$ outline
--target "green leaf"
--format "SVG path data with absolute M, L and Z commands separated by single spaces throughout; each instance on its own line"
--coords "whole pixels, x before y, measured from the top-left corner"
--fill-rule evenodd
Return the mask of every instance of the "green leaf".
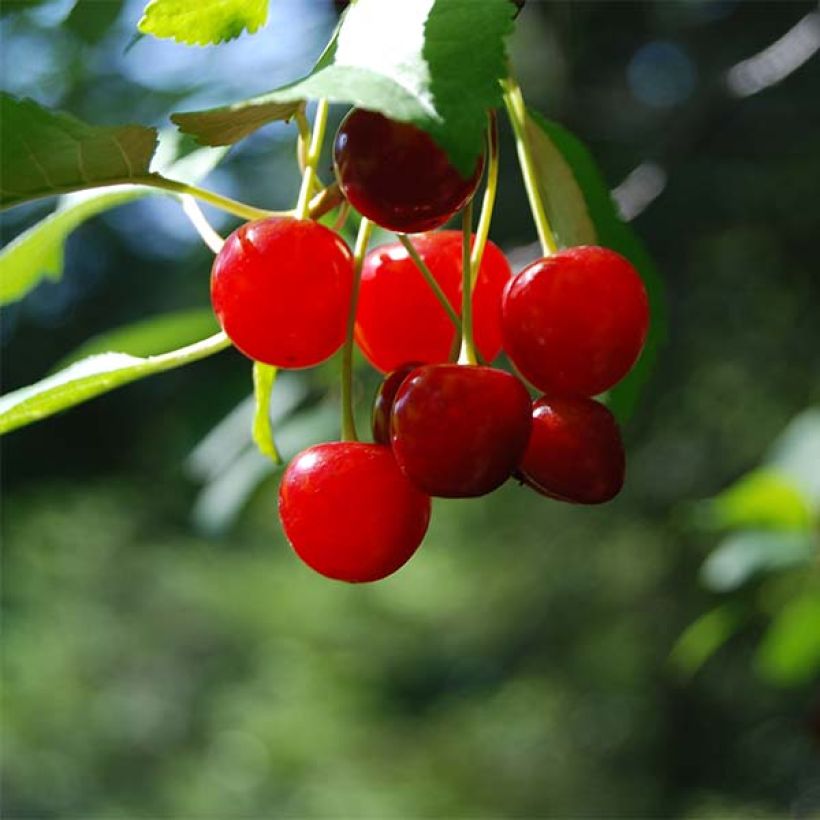
M 789 476 L 805 494 L 816 513 L 820 511 L 820 448 L 820 408 L 809 408 L 792 420 L 774 444 L 767 458 L 767 463 L 784 475 Z
M 698 511 L 703 523 L 711 528 L 722 529 L 749 527 L 786 531 L 795 530 L 808 530 L 811 525 L 811 509 L 807 498 L 795 481 L 776 470 L 762 468 L 748 473 L 728 488 L 710 500 L 698 505 Z
M 57 210 L 19 235 L 0 251 L 0 306 L 19 300 L 34 288 L 44 278 L 58 280 L 62 276 L 64 260 L 64 245 L 68 235 L 86 220 L 109 209 L 146 196 L 169 193 L 160 189 L 141 186 L 123 185 L 71 194 L 59 199 Z M 224 155 L 224 151 L 200 149 L 170 165 L 168 171 L 174 178 L 193 183 L 206 175 Z
M 810 562 L 815 552 L 815 546 L 810 532 L 780 532 L 744 531 L 732 535 L 723 540 L 709 556 L 702 567 L 701 576 L 704 583 L 709 589 L 719 592 L 727 592 L 737 588 L 757 574 L 779 570 Z
M 254 393 L 255 399 L 255 410 L 252 428 L 252 437 L 260 452 L 278 464 L 283 461 L 277 449 L 273 435 L 270 412 L 271 396 L 277 373 L 277 368 L 254 361 L 253 370 Z
M 162 352 L 191 344 L 218 331 L 218 324 L 211 308 L 193 308 L 158 315 L 111 330 L 93 337 L 65 357 L 53 369 L 60 370 L 75 362 L 93 355 L 115 351 L 133 356 L 143 357 L 156 355 Z
M 272 121 L 283 121 L 291 119 L 302 105 L 301 101 L 283 102 L 272 101 L 269 95 L 262 95 L 232 105 L 194 112 L 185 112 L 172 114 L 171 119 L 181 131 L 194 137 L 200 144 L 212 146 L 232 145 Z
M 203 45 L 216 44 L 238 38 L 243 32 L 254 33 L 267 22 L 268 0 L 151 0 L 145 8 L 143 15 L 138 24 L 138 29 L 145 34 L 150 34 L 158 38 L 167 38 L 189 45 Z
M 463 174 L 470 175 L 482 150 L 487 109 L 498 107 L 501 101 L 499 82 L 508 73 L 505 39 L 513 25 L 510 0 L 416 0 L 412 2 L 386 2 L 382 0 L 357 0 L 346 12 L 334 36 L 309 75 L 261 97 L 215 112 L 199 112 L 212 118 L 198 121 L 195 114 L 173 115 L 176 122 L 182 121 L 188 134 L 203 128 L 202 141 L 241 138 L 272 119 L 281 119 L 283 110 L 275 104 L 292 104 L 320 97 L 377 111 L 393 119 L 412 123 L 429 132 Z
M 784 606 L 772 622 L 759 645 L 756 657 L 756 666 L 762 677 L 774 684 L 784 686 L 793 686 L 812 682 L 820 671 L 820 590 L 816 589 L 791 600 Z
M 651 322 L 648 336 L 642 355 L 627 377 L 608 393 L 608 405 L 620 419 L 628 417 L 636 405 L 640 390 L 654 364 L 658 349 L 665 335 L 665 313 L 661 281 L 650 255 L 633 229 L 620 218 L 607 186 L 593 157 L 580 140 L 561 126 L 544 118 L 535 111 L 528 110 L 527 131 L 539 180 L 539 190 L 559 244 L 564 247 L 582 244 L 599 244 L 615 250 L 631 261 L 642 277 L 650 300 Z
M 746 612 L 733 601 L 719 606 L 699 617 L 685 629 L 676 642 L 669 656 L 670 665 L 681 676 L 687 678 L 695 674 L 712 655 L 735 633 L 742 623 Z
M 47 417 L 138 379 L 184 365 L 214 354 L 230 345 L 228 338 L 221 332 L 194 344 L 157 356 L 140 358 L 121 353 L 106 353 L 90 357 L 71 365 L 67 368 L 32 385 L 19 389 L 0 398 L 0 435 Z
M 157 144 L 158 135 L 156 129 L 135 125 L 104 127 L 91 126 L 65 113 L 49 111 L 30 99 L 19 100 L 6 93 L 0 94 L 0 207 L 8 207 L 37 198 L 105 185 L 151 181 L 149 166 Z

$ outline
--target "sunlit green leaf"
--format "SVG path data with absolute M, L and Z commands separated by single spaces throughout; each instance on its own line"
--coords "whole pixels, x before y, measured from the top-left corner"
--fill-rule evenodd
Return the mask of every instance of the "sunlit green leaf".
M 69 234 L 85 221 L 104 211 L 146 196 L 167 193 L 159 189 L 133 185 L 122 185 L 70 194 L 60 198 L 57 210 L 18 236 L 0 251 L 0 306 L 21 299 L 45 277 L 56 281 L 62 276 L 64 260 L 64 244 Z M 168 165 L 168 175 L 183 182 L 194 183 L 207 174 L 224 155 L 224 150 L 200 149 Z M 156 157 L 163 151 L 161 146 Z
M 820 512 L 820 408 L 809 408 L 793 419 L 774 444 L 767 458 L 767 463 L 784 475 L 789 476 L 803 492 L 816 512 Z
M 620 218 L 607 186 L 592 155 L 579 139 L 559 125 L 530 110 L 528 114 L 527 129 L 539 178 L 539 190 L 560 245 L 564 247 L 582 244 L 600 244 L 620 253 L 632 262 L 642 277 L 649 297 L 651 312 L 650 330 L 642 355 L 627 377 L 608 393 L 608 405 L 619 418 L 629 417 L 636 404 L 641 387 L 646 380 L 657 356 L 658 348 L 665 334 L 665 313 L 661 281 L 653 262 L 643 243 L 631 227 Z
M 817 551 L 810 532 L 787 532 L 744 531 L 730 535 L 711 553 L 703 565 L 701 573 L 704 584 L 714 591 L 725 592 L 735 589 L 757 574 L 787 568 L 808 562 Z
M 735 603 L 726 603 L 707 612 L 690 624 L 677 640 L 670 654 L 669 662 L 680 675 L 687 677 L 694 675 L 713 654 L 734 634 L 742 623 L 744 618 L 744 610 Z
M 51 111 L 28 99 L 21 100 L 3 92 L 0 96 L 0 206 L 7 207 L 37 198 L 105 185 L 141 182 L 152 177 L 149 167 L 156 148 L 158 135 L 156 129 L 135 125 L 104 127 L 91 126 L 65 113 Z
M 252 431 L 253 439 L 261 453 L 276 462 L 281 464 L 281 458 L 277 449 L 273 434 L 270 414 L 271 396 L 277 373 L 277 368 L 257 362 L 253 366 L 253 376 L 255 403 L 255 410 Z
M 139 31 L 160 38 L 169 38 L 188 45 L 201 45 L 216 44 L 237 38 L 246 31 L 253 34 L 267 22 L 268 0 L 150 0 L 138 24 Z
M 209 145 L 235 141 L 271 120 L 285 118 L 293 105 L 308 99 L 326 98 L 333 102 L 347 103 L 380 112 L 396 120 L 410 122 L 428 131 L 465 175 L 471 173 L 482 149 L 487 109 L 497 107 L 501 101 L 499 82 L 508 72 L 505 41 L 513 26 L 510 0 L 417 0 L 413 3 L 358 0 L 347 11 L 336 34 L 310 74 L 301 80 L 249 101 L 213 111 L 174 115 L 174 121 Z
M 96 355 L 75 363 L 63 370 L 36 383 L 0 397 L 0 435 L 47 417 L 138 379 L 175 368 L 201 359 L 226 348 L 231 343 L 222 332 L 178 350 L 155 356 L 141 358 L 122 353 L 107 353 Z
M 757 649 L 756 666 L 761 675 L 774 684 L 785 686 L 798 685 L 812 681 L 820 672 L 820 589 L 816 588 L 788 602 L 775 617 Z
M 773 469 L 758 469 L 747 474 L 715 497 L 699 505 L 699 520 L 708 527 L 719 529 L 727 529 L 744 527 L 783 530 L 807 530 L 811 525 L 811 510 L 806 496 L 792 479 Z

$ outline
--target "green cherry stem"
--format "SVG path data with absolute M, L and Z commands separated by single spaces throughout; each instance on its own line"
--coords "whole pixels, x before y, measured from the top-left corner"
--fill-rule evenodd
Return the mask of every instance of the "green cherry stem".
M 473 287 L 477 278 L 488 236 L 496 199 L 499 169 L 498 132 L 497 117 L 495 111 L 491 111 L 488 116 L 487 147 L 488 160 L 486 185 L 482 202 L 482 206 L 470 259 Z
M 342 353 L 341 394 L 342 412 L 341 424 L 343 441 L 358 441 L 353 406 L 353 347 L 355 322 L 362 268 L 373 225 L 367 218 L 362 218 L 357 235 L 354 250 L 354 273 L 353 286 L 347 324 L 346 337 Z
M 451 321 L 459 335 L 462 333 L 462 325 L 458 314 L 450 303 L 446 295 L 430 270 L 419 254 L 409 237 L 405 234 L 397 234 L 399 240 L 406 250 Z
M 472 308 L 472 285 L 473 281 L 471 259 L 472 225 L 473 206 L 471 199 L 464 208 L 462 214 L 462 335 L 461 350 L 458 361 L 459 364 L 465 364 L 474 365 L 478 364 L 473 335 Z
M 307 167 L 307 157 L 311 136 L 311 129 L 305 111 L 305 105 L 303 102 L 295 113 L 294 118 L 298 129 L 297 150 L 297 160 L 301 174 L 304 174 Z
M 191 196 L 186 194 L 180 197 L 183 210 L 204 243 L 211 249 L 214 254 L 218 254 L 224 244 L 224 240 L 222 236 L 218 234 L 208 221 L 196 200 Z
M 201 188 L 157 175 L 152 175 L 148 178 L 139 180 L 134 184 L 140 184 L 161 189 L 180 195 L 189 195 L 212 206 L 246 220 L 252 220 L 276 216 L 285 216 L 291 213 L 260 209 Z
M 521 89 L 513 78 L 508 78 L 502 81 L 504 99 L 510 121 L 513 128 L 518 156 L 526 191 L 542 250 L 546 257 L 559 249 L 538 189 L 537 175 L 527 132 L 527 112 Z
M 320 156 L 327 123 L 329 105 L 327 99 L 320 99 L 318 103 L 310 143 L 305 160 L 305 168 L 295 212 L 296 218 L 305 219 L 309 217 L 309 205 L 314 185 L 318 178 L 316 170 Z

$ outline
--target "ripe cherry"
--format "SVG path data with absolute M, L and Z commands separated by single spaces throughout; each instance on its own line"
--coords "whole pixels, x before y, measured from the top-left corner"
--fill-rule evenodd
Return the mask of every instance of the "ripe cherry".
M 404 365 L 388 374 L 380 385 L 373 402 L 371 424 L 374 441 L 380 444 L 390 445 L 390 416 L 397 391 L 409 373 L 421 365 L 417 362 Z
M 401 233 L 414 233 L 431 230 L 442 225 L 467 202 L 476 190 L 483 167 L 483 158 L 479 159 L 472 175 L 465 180 L 450 162 L 446 154 L 426 132 L 410 124 L 394 121 L 378 113 L 361 109 L 353 109 L 340 124 L 334 143 L 334 165 L 337 180 L 347 200 L 363 215 L 382 227 Z
M 598 395 L 622 379 L 637 359 L 646 337 L 649 318 L 648 300 L 642 280 L 633 266 L 619 254 L 602 247 L 582 246 L 565 250 L 537 261 L 525 268 L 508 283 L 502 301 L 502 328 L 504 349 L 523 376 L 545 393 L 556 395 Z
M 521 474 L 528 485 L 545 495 L 561 500 L 585 504 L 595 504 L 605 502 L 617 495 L 623 485 L 625 468 L 625 455 L 618 426 L 613 416 L 605 406 L 589 397 L 543 397 L 534 403 L 532 434 L 520 466 Z
M 344 342 L 353 282 L 353 261 L 349 249 L 336 233 L 314 221 L 289 218 L 269 218 L 245 224 L 230 235 L 215 259 L 211 280 L 211 297 L 214 310 L 224 330 L 235 346 L 252 359 L 283 368 L 301 368 L 315 365 L 332 355 Z
M 410 361 L 428 364 L 446 362 L 449 358 L 456 336 L 453 324 L 401 243 L 392 243 L 375 248 L 367 254 L 363 268 L 356 320 L 356 340 L 367 359 L 380 371 L 389 372 Z M 473 321 L 475 342 L 483 360 L 492 361 L 501 350 L 501 324 L 500 307 L 503 290 L 512 275 L 505 257 L 497 246 L 487 242 L 473 292 Z M 415 236 L 411 241 L 457 313 L 461 314 L 462 260 L 462 236 L 460 231 L 442 231 Z
M 483 495 L 497 488 L 511 475 L 527 447 L 531 426 L 531 403 L 527 390 L 514 375 L 488 367 L 441 364 L 423 366 L 411 372 L 401 384 L 395 398 L 391 420 L 391 439 L 394 454 L 401 470 L 421 490 L 428 494 L 443 497 L 469 497 Z
M 293 549 L 309 567 L 330 578 L 350 582 L 374 581 L 390 575 L 406 563 L 421 543 L 429 523 L 430 499 L 411 484 L 400 471 L 389 448 L 379 445 L 354 442 L 331 442 L 310 447 L 295 457 L 284 473 L 279 489 L 279 515 L 286 535 Z

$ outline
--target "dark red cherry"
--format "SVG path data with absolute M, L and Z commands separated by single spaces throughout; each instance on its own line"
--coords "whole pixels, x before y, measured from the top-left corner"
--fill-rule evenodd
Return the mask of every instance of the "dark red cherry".
M 446 154 L 426 132 L 410 124 L 394 121 L 378 113 L 361 109 L 353 109 L 340 124 L 334 143 L 334 164 L 337 180 L 347 200 L 363 215 L 382 227 L 401 233 L 416 233 L 440 227 L 455 213 L 463 207 L 476 190 L 483 168 L 483 158 L 479 159 L 472 175 L 465 180 L 450 162 Z
M 356 340 L 367 359 L 380 371 L 389 372 L 407 362 L 436 363 L 448 361 L 456 336 L 452 323 L 402 244 L 392 243 L 372 249 L 367 255 L 363 267 L 356 320 Z M 506 259 L 498 247 L 489 241 L 485 249 L 473 293 L 474 338 L 482 358 L 489 362 L 497 356 L 501 348 L 501 326 L 500 307 L 503 290 L 512 274 Z M 462 256 L 462 234 L 458 231 L 442 231 L 414 236 L 411 241 L 457 313 L 461 314 Z
M 649 305 L 643 282 L 635 269 L 624 257 L 604 247 L 582 246 L 565 250 L 537 261 L 525 268 L 508 283 L 502 301 L 502 328 L 504 349 L 521 374 L 545 394 L 595 396 L 611 387 L 626 375 L 638 357 L 645 340 L 649 319 Z
M 512 474 L 526 447 L 531 429 L 531 403 L 527 390 L 514 375 L 488 367 L 441 364 L 419 367 L 407 376 L 396 393 L 391 420 L 391 440 L 394 454 L 401 470 L 424 493 L 442 497 L 469 497 L 483 495 L 497 488 Z
M 269 218 L 244 224 L 228 237 L 212 265 L 211 297 L 214 310 L 225 332 L 237 348 L 252 359 L 283 368 L 301 368 L 315 365 L 332 355 L 344 342 L 353 282 L 353 261 L 349 249 L 336 233 L 314 221 L 289 218 Z
M 625 456 L 618 425 L 610 411 L 597 401 L 586 397 L 543 397 L 533 404 L 533 423 L 531 437 L 520 466 L 520 471 L 526 483 L 543 494 L 561 500 L 585 504 L 594 504 L 608 501 L 618 494 L 624 482 Z
M 279 488 L 279 516 L 290 544 L 302 560 L 315 571 L 330 578 L 350 582 L 374 581 L 388 576 L 406 563 L 420 545 L 428 525 L 431 507 L 429 498 L 413 486 L 398 469 L 390 448 L 379 445 L 354 442 L 333 442 L 313 446 L 296 456 L 285 471 Z
M 381 383 L 374 399 L 371 418 L 371 424 L 374 441 L 379 444 L 390 445 L 390 416 L 397 391 L 408 374 L 418 367 L 421 363 L 415 362 L 403 366 L 388 374 Z

